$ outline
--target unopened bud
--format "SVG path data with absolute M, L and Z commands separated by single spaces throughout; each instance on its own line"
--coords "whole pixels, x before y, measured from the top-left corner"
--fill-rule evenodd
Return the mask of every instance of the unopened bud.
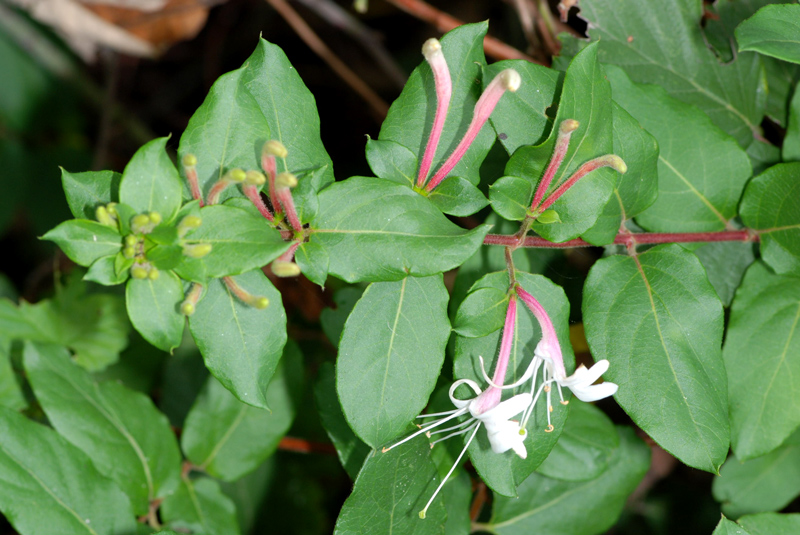
M 208 243 L 202 243 L 200 244 L 187 245 L 183 247 L 183 254 L 189 257 L 197 259 L 201 258 L 209 254 L 212 249 L 212 245 Z
M 186 301 L 182 303 L 180 307 L 180 311 L 183 315 L 190 316 L 195 312 L 195 305 L 190 302 Z
M 158 269 L 152 266 L 147 275 L 150 280 L 154 281 L 158 279 L 160 275 L 160 273 Z
M 627 171 L 627 166 L 623 159 L 615 154 L 607 155 L 602 157 L 605 161 L 605 165 L 609 166 L 617 171 L 622 174 L 625 174 Z
M 130 234 L 125 237 L 125 245 L 129 247 L 133 247 L 137 244 L 139 240 L 138 239 L 135 235 Z
M 282 278 L 298 276 L 301 272 L 300 268 L 295 262 L 276 260 L 272 262 L 271 267 L 272 272 L 277 276 Z
M 236 182 L 243 182 L 246 178 L 247 174 L 243 169 L 239 168 L 234 168 L 226 175 L 231 181 Z
M 161 223 L 163 219 L 159 212 L 150 212 L 149 217 L 151 225 L 152 223 L 154 226 Z
M 580 124 L 577 120 L 572 119 L 568 119 L 561 122 L 559 129 L 562 134 L 570 133 L 578 128 Z
M 118 214 L 116 207 L 118 203 L 114 202 L 111 202 L 106 205 L 106 208 L 108 212 L 112 217 L 116 217 Z
M 123 254 L 126 258 L 131 259 L 135 257 L 136 253 L 136 251 L 134 247 L 130 246 L 123 248 Z
M 143 229 L 149 225 L 151 221 L 149 216 L 145 214 L 138 214 L 132 218 L 131 223 L 132 230 L 136 233 L 140 233 Z
M 259 171 L 251 170 L 252 171 L 247 171 L 245 181 L 246 184 L 256 186 L 265 184 L 267 179 L 265 175 Z
M 277 175 L 275 182 L 276 189 L 287 188 L 292 188 L 298 185 L 297 177 L 293 174 L 288 172 L 284 172 Z
M 277 140 L 270 140 L 265 143 L 262 150 L 262 155 L 269 155 L 281 158 L 286 158 L 288 154 L 288 150 L 286 148 L 284 144 Z
M 130 271 L 132 278 L 136 279 L 140 279 L 140 280 L 148 278 L 148 270 L 144 266 L 136 265 L 132 267 Z
M 103 225 L 116 228 L 115 222 L 112 218 L 108 212 L 107 208 L 104 206 L 98 206 L 95 213 L 97 221 Z
M 506 90 L 513 92 L 517 91 L 521 84 L 521 77 L 517 71 L 513 69 L 504 69 L 499 75 L 502 85 Z
M 190 154 L 185 154 L 182 159 L 182 165 L 188 167 L 192 167 L 196 166 L 198 161 L 196 156 L 194 154 L 188 153 Z
M 191 230 L 198 228 L 202 223 L 201 217 L 190 215 L 183 218 L 179 224 L 177 230 L 179 237 L 183 237 Z
M 261 310 L 266 309 L 269 305 L 269 298 L 262 296 L 256 297 L 249 304 L 255 308 Z
M 432 57 L 436 55 L 442 54 L 442 49 L 441 44 L 438 39 L 434 38 L 429 38 L 423 45 L 422 49 L 422 53 L 426 60 L 430 62 Z

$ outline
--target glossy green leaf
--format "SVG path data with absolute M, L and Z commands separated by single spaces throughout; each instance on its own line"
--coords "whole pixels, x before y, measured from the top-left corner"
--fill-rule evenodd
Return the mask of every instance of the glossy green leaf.
M 569 415 L 563 431 L 552 451 L 537 469 L 538 473 L 553 479 L 569 481 L 583 481 L 596 478 L 606 470 L 619 444 L 619 438 L 612 422 L 602 411 L 591 404 L 574 401 L 570 405 Z
M 341 464 L 351 479 L 355 480 L 359 471 L 371 449 L 355 435 L 348 425 L 343 413 L 336 390 L 334 366 L 326 362 L 320 367 L 317 381 L 314 390 L 316 405 L 321 422 L 335 448 Z
M 499 101 L 490 118 L 498 138 L 508 154 L 512 154 L 521 146 L 538 144 L 544 141 L 546 135 L 552 127 L 552 117 L 547 117 L 547 110 L 557 103 L 559 85 L 563 80 L 563 73 L 523 60 L 507 60 L 494 63 L 484 68 L 483 82 L 484 87 L 490 83 L 493 77 L 503 70 L 511 67 L 520 74 L 521 83 L 513 98 L 503 98 Z M 519 119 L 525 117 L 524 121 Z
M 747 514 L 781 510 L 800 494 L 800 433 L 796 433 L 779 448 L 763 456 L 747 461 L 742 462 L 734 456 L 730 457 L 723 466 L 718 477 L 714 479 L 713 490 L 714 498 L 722 504 L 724 514 L 734 518 Z
M 114 382 L 96 383 L 88 373 L 71 362 L 68 352 L 54 345 L 26 344 L 24 352 L 24 363 L 36 397 L 52 425 L 68 440 L 88 454 L 100 473 L 114 480 L 130 499 L 136 514 L 146 514 L 150 501 L 170 495 L 179 483 L 181 458 L 176 439 L 170 428 L 166 417 L 157 410 L 149 398 Z
M 777 164 L 751 180 L 748 184 L 741 202 L 740 211 L 742 220 L 746 227 L 759 231 L 760 239 L 760 252 L 764 261 L 779 274 L 800 275 L 800 182 L 796 179 L 800 171 L 800 163 Z
M 723 516 L 712 534 L 713 535 L 751 535 L 733 521 L 729 520 Z
M 344 287 L 337 291 L 333 297 L 335 308 L 327 308 L 322 311 L 320 315 L 320 321 L 323 331 L 329 340 L 334 346 L 338 347 L 345 323 L 350 314 L 363 293 L 364 289 L 357 287 Z
M 516 221 L 522 221 L 528 214 L 533 197 L 534 191 L 533 185 L 530 180 L 513 176 L 506 176 L 500 178 L 491 185 L 489 189 L 489 198 L 493 210 L 499 215 L 507 220 Z
M 642 429 L 665 449 L 690 466 L 715 473 L 726 457 L 730 438 L 727 398 L 727 382 L 720 348 L 723 328 L 722 306 L 697 257 L 678 245 L 662 245 L 634 257 L 613 256 L 598 261 L 593 267 L 585 284 L 582 307 L 586 336 L 594 359 L 609 359 L 610 367 L 604 377 L 620 385 L 615 399 Z
M 0 504 L 0 509 L 19 533 L 26 534 L 63 533 L 95 535 L 131 535 L 136 525 L 130 502 L 116 484 L 99 473 L 88 456 L 51 429 L 33 422 L 9 409 L 0 407 Z
M 729 306 L 746 270 L 755 260 L 753 243 L 743 242 L 709 242 L 697 248 L 693 252 L 700 260 L 706 270 L 708 278 L 724 306 Z
M 408 186 L 413 187 L 416 183 L 418 168 L 417 158 L 411 150 L 397 142 L 386 140 L 368 138 L 366 145 L 366 158 L 375 176 Z
M 370 284 L 346 321 L 339 346 L 336 375 L 337 390 L 344 414 L 350 426 L 361 439 L 374 448 L 383 446 L 404 431 L 409 423 L 423 410 L 438 378 L 444 358 L 444 352 L 450 333 L 450 326 L 446 311 L 448 296 L 442 275 L 423 278 L 408 277 L 400 281 Z
M 555 431 L 545 432 L 548 423 L 546 404 L 543 399 L 536 407 L 527 425 L 528 436 L 524 444 L 527 451 L 527 458 L 523 460 L 511 451 L 500 454 L 492 453 L 485 430 L 480 429 L 469 449 L 469 455 L 479 475 L 494 492 L 507 496 L 516 496 L 516 487 L 532 473 L 548 455 L 558 440 L 568 414 L 568 408 L 556 403 L 550 417 Z M 539 275 L 517 272 L 517 280 L 526 290 L 538 299 L 550 315 L 557 332 L 567 370 L 572 371 L 574 364 L 574 357 L 569 340 L 569 304 L 562 288 Z M 456 378 L 467 378 L 477 381 L 478 385 L 486 386 L 480 370 L 479 356 L 483 356 L 487 371 L 491 375 L 498 352 L 502 329 L 486 336 L 478 338 L 457 337 L 455 349 L 454 374 Z M 507 385 L 517 380 L 527 368 L 541 336 L 538 322 L 522 303 L 518 302 L 517 319 L 507 374 L 505 380 Z M 508 276 L 505 271 L 484 276 L 473 287 L 473 291 L 483 288 L 492 288 L 502 291 L 508 290 Z M 504 397 L 530 390 L 527 382 L 525 387 L 520 387 L 513 392 L 509 391 Z M 465 391 L 456 391 L 457 396 L 467 400 L 472 394 Z M 565 391 L 565 399 L 569 399 L 569 391 Z
M 271 303 L 266 309 L 260 310 L 246 304 L 237 298 L 221 280 L 211 280 L 205 295 L 197 305 L 195 313 L 189 317 L 189 327 L 208 368 L 215 377 L 242 402 L 261 408 L 268 408 L 268 387 L 286 343 L 286 316 L 283 308 L 280 294 L 260 270 L 254 270 L 233 279 L 241 288 L 253 295 L 267 297 Z
M 777 448 L 800 424 L 800 394 L 793 378 L 800 372 L 800 339 L 797 335 L 800 317 L 800 279 L 773 274 L 760 261 L 749 269 L 734 299 L 723 354 L 728 375 L 732 444 L 733 450 L 739 459 L 745 460 L 760 456 Z
M 326 168 L 315 185 L 317 190 L 333 181 L 332 164 L 320 140 L 319 121 L 315 100 L 282 50 L 261 38 L 256 49 L 242 67 L 221 77 L 214 85 L 203 104 L 191 119 L 180 141 L 179 156 L 191 153 L 198 157 L 197 172 L 202 189 L 206 192 L 223 175 L 232 168 L 260 169 L 261 148 L 266 140 L 273 139 L 281 141 L 288 150 L 287 159 L 278 159 L 278 172 L 287 171 L 297 173 L 301 171 L 321 167 Z M 222 199 L 238 195 L 239 189 L 231 187 L 224 192 Z M 189 198 L 189 189 L 184 187 L 184 195 Z
M 181 206 L 181 180 L 176 169 L 166 152 L 166 144 L 169 138 L 165 137 L 153 140 L 141 147 L 134 155 L 124 170 L 120 184 L 119 192 L 120 202 L 129 205 L 138 213 L 158 212 L 165 222 L 170 222 Z
M 444 533 L 444 523 L 447 515 L 441 496 L 437 496 L 427 511 L 425 520 L 419 517 L 419 513 L 425 506 L 439 482 L 436 467 L 430 458 L 430 449 L 424 437 L 418 437 L 408 443 L 385 453 L 376 450 L 367 459 L 356 480 L 353 492 L 344 503 L 335 527 L 334 535 L 361 535 L 365 533 L 391 533 L 395 535 L 428 535 Z
M 56 243 L 72 261 L 80 265 L 87 267 L 101 257 L 116 254 L 122 247 L 122 240 L 120 234 L 114 229 L 94 221 L 78 219 L 65 221 L 45 234 L 42 238 Z
M 589 0 L 580 2 L 581 16 L 590 23 L 589 35 L 592 41 L 599 41 L 599 60 L 623 67 L 634 82 L 659 85 L 671 96 L 698 107 L 709 116 L 716 125 L 735 138 L 742 147 L 747 146 L 757 131 L 763 115 L 763 100 L 757 96 L 765 91 L 765 84 L 760 72 L 761 65 L 757 54 L 742 53 L 732 64 L 721 64 L 707 45 L 701 29 L 702 3 L 698 0 L 667 0 L 659 2 L 631 2 L 625 4 L 624 16 L 618 16 L 619 6 L 611 0 Z M 615 98 L 623 107 L 627 103 L 615 92 Z M 663 118 L 664 125 L 680 124 Z M 637 117 L 651 133 L 656 133 Z M 666 149 L 665 144 L 659 139 L 662 151 Z M 656 112 L 651 117 L 661 117 Z
M 288 248 L 289 244 L 283 241 L 278 231 L 270 225 L 268 221 L 259 215 L 234 207 L 219 205 L 202 208 L 199 214 L 202 220 L 200 227 L 186 234 L 185 244 L 207 243 L 212 245 L 212 251 L 200 260 L 205 266 L 207 277 L 219 277 L 238 274 L 264 266 L 276 258 Z
M 609 66 L 607 70 L 615 96 L 624 108 L 657 140 L 660 150 L 658 158 L 658 197 L 651 206 L 638 215 L 636 222 L 648 230 L 659 232 L 694 232 L 723 230 L 730 219 L 736 215 L 738 202 L 745 184 L 752 171 L 747 155 L 732 138 L 723 132 L 695 107 L 671 97 L 660 87 L 634 84 L 621 69 Z
M 759 514 L 749 515 L 739 519 L 738 523 L 746 530 L 748 535 L 793 535 L 800 530 L 800 514 L 790 514 L 763 513 Z
M 239 535 L 240 532 L 236 516 L 235 506 L 231 500 L 221 492 L 218 482 L 210 478 L 203 477 L 198 479 L 192 479 L 184 478 L 175 493 L 165 498 L 160 508 L 161 516 L 167 527 L 182 533 L 190 532 L 194 535 Z
M 509 302 L 508 292 L 493 287 L 484 287 L 469 293 L 459 307 L 453 325 L 453 329 L 457 334 L 467 337 L 481 337 L 486 336 L 502 328 L 504 323 Z
M 747 153 L 750 159 L 754 175 L 759 174 L 775 164 L 780 163 L 781 159 L 781 149 L 769 143 L 754 139 L 747 149 Z
M 27 404 L 14 370 L 11 363 L 11 340 L 5 336 L 0 336 L 0 406 L 6 407 L 13 410 L 19 410 L 25 408 Z
M 575 119 L 581 124 L 572 134 L 568 150 L 562 164 L 556 173 L 544 199 L 585 163 L 593 159 L 613 152 L 611 97 L 611 88 L 597 59 L 597 45 L 591 45 L 580 52 L 571 62 L 566 74 L 554 125 L 560 125 L 566 119 Z M 617 182 L 618 173 L 608 168 L 601 168 L 587 175 L 580 180 L 552 205 L 563 222 L 555 224 L 544 224 L 534 223 L 533 230 L 550 241 L 563 242 L 577 237 L 593 225 L 610 197 Z M 558 128 L 554 127 L 546 141 L 534 147 L 521 147 L 514 153 L 505 169 L 507 175 L 522 177 L 534 185 L 538 184 L 554 150 Z
M 126 285 L 126 304 L 129 317 L 135 329 L 149 342 L 160 349 L 170 352 L 181 343 L 186 318 L 179 311 L 179 307 L 184 298 L 183 287 L 179 278 L 172 271 L 163 271 L 156 280 L 131 278 Z
M 93 263 L 85 275 L 84 280 L 95 282 L 102 285 L 109 286 L 120 284 L 126 281 L 128 277 L 128 271 L 118 272 L 117 267 L 118 256 L 121 256 L 121 252 L 116 255 L 111 255 L 100 258 Z
M 468 216 L 474 214 L 489 204 L 488 201 L 477 187 L 462 177 L 452 176 L 443 181 L 428 195 L 428 199 L 444 213 L 451 215 L 462 217 Z
M 62 168 L 61 173 L 62 185 L 71 211 L 75 218 L 82 219 L 94 219 L 96 210 L 98 206 L 118 201 L 119 186 L 122 175 L 112 171 L 94 171 L 75 173 L 71 173 Z
M 488 527 L 498 535 L 519 535 L 535 533 L 546 533 L 550 535 L 598 535 L 604 532 L 616 522 L 628 497 L 644 476 L 650 464 L 650 452 L 646 445 L 635 436 L 632 429 L 620 427 L 616 431 L 619 435 L 619 447 L 615 449 L 608 468 L 596 478 L 585 481 L 560 481 L 537 474 L 532 476 L 519 486 L 519 500 L 498 495 L 495 499 L 492 517 Z
M 294 260 L 300 268 L 304 276 L 317 285 L 324 287 L 327 277 L 329 265 L 328 251 L 318 243 L 305 242 L 300 245 L 296 251 Z
M 786 61 L 800 64 L 800 5 L 770 5 L 762 8 L 756 14 L 739 25 L 735 32 L 736 38 L 740 52 L 749 51 L 754 51 Z
M 270 409 L 257 408 L 239 401 L 213 377 L 209 378 L 186 419 L 181 438 L 182 448 L 187 457 L 194 465 L 215 477 L 228 481 L 233 481 L 255 469 L 268 457 L 272 455 L 293 421 L 302 387 L 303 376 L 302 357 L 294 343 L 286 345 L 283 357 L 267 388 L 266 401 Z
M 788 124 L 781 151 L 781 156 L 784 161 L 796 161 L 800 160 L 800 92 L 796 88 L 789 104 L 788 113 Z
M 364 281 L 399 280 L 409 275 L 420 276 L 432 275 L 458 266 L 478 249 L 489 228 L 481 225 L 469 232 L 453 224 L 427 200 L 409 188 L 378 178 L 354 177 L 333 185 L 320 193 L 320 212 L 313 224 L 312 243 L 318 243 L 328 250 L 330 273 L 349 282 Z
M 462 138 L 472 118 L 474 106 L 481 94 L 481 66 L 485 64 L 483 41 L 488 26 L 486 22 L 461 25 L 441 38 L 442 51 L 447 61 L 452 82 L 452 94 L 445 124 L 431 168 L 430 177 L 447 158 Z M 424 60 L 411 74 L 400 95 L 393 103 L 382 125 L 379 137 L 380 141 L 392 141 L 409 149 L 412 154 L 422 155 L 428 140 L 436 108 L 436 98 L 432 71 Z M 492 146 L 495 136 L 490 126 L 485 125 L 461 160 L 448 175 L 463 177 L 474 184 L 478 183 L 480 165 Z M 391 166 L 393 158 L 382 166 Z M 513 98 L 513 95 L 505 95 L 503 99 Z M 370 162 L 371 167 L 376 166 L 376 162 Z M 416 177 L 417 168 L 412 176 Z

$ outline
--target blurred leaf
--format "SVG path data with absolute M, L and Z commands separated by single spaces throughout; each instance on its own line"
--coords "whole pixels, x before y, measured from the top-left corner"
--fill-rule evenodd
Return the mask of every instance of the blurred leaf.
M 735 32 L 736 38 L 740 52 L 749 51 L 754 51 L 783 60 L 795 63 L 800 63 L 800 39 L 798 35 L 800 31 L 800 5 L 769 5 L 762 8 L 754 15 L 738 26 Z
M 738 520 L 739 524 L 746 530 L 748 535 L 795 535 L 800 529 L 800 514 L 790 514 L 762 513 L 761 514 L 749 515 Z
M 582 308 L 586 335 L 593 357 L 611 361 L 605 377 L 619 385 L 616 400 L 642 429 L 665 449 L 690 466 L 716 473 L 728 452 L 730 436 L 725 369 L 720 349 L 723 329 L 723 312 L 721 304 L 698 259 L 679 245 L 672 244 L 655 247 L 634 257 L 612 256 L 598 261 L 592 268 L 585 283 Z
M 64 349 L 51 345 L 25 344 L 24 363 L 36 397 L 53 426 L 68 440 L 87 453 L 100 473 L 113 479 L 128 496 L 137 515 L 146 514 L 151 501 L 170 495 L 179 483 L 181 457 L 177 442 L 165 416 L 156 409 L 149 398 L 114 382 L 96 383 L 89 374 L 71 362 L 68 354 Z
M 789 103 L 788 112 L 788 124 L 781 151 L 781 156 L 784 161 L 795 161 L 800 160 L 800 90 L 795 89 L 792 99 Z
M 439 376 L 451 327 L 446 312 L 448 297 L 442 275 L 425 278 L 408 277 L 400 281 L 373 283 L 366 290 L 348 318 L 340 341 L 336 372 L 337 390 L 345 417 L 355 433 L 369 445 L 377 449 L 399 435 L 424 408 Z
M 349 286 L 340 289 L 334 293 L 333 299 L 336 306 L 335 308 L 327 308 L 322 311 L 320 317 L 320 321 L 323 331 L 329 340 L 334 346 L 338 347 L 343 329 L 346 321 L 353 309 L 363 293 L 364 289 L 359 287 L 353 287 Z
M 6 407 L 13 410 L 21 410 L 27 406 L 27 402 L 24 396 L 11 363 L 11 339 L 4 336 L 0 336 L 0 406 Z
M 194 535 L 237 535 L 241 533 L 238 526 L 234 503 L 220 491 L 219 483 L 212 479 L 205 477 L 195 479 L 183 478 L 181 484 L 175 492 L 165 498 L 161 505 L 160 512 L 166 526 L 183 533 L 188 531 Z

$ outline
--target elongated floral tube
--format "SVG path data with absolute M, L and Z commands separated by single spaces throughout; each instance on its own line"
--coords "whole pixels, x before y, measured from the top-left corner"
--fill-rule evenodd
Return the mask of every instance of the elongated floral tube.
M 444 125 L 452 93 L 452 83 L 448 67 L 440 43 L 437 39 L 433 38 L 426 41 L 423 46 L 422 51 L 433 72 L 437 102 L 437 106 L 431 131 L 420 165 L 417 184 L 420 188 L 425 182 L 435 155 Z
M 547 356 L 551 358 L 556 369 L 562 376 L 566 376 L 566 370 L 563 362 L 563 358 L 558 337 L 553 324 L 549 316 L 544 308 L 535 297 L 522 288 L 520 285 L 515 285 L 515 292 L 523 302 L 531 311 L 537 320 L 542 331 L 542 338 L 540 345 L 547 351 Z
M 181 161 L 187 181 L 189 184 L 192 196 L 194 199 L 199 201 L 199 206 L 204 207 L 204 202 L 201 190 L 200 189 L 196 168 L 197 160 L 196 156 L 192 154 L 185 154 Z
M 277 166 L 276 157 L 284 158 L 288 155 L 288 151 L 284 145 L 279 141 L 275 140 L 270 140 L 265 143 L 262 149 L 261 160 L 261 165 L 263 170 L 267 177 L 268 189 L 268 194 L 270 202 L 276 212 L 280 212 L 280 206 L 278 203 L 275 188 L 275 182 L 277 174 Z
M 220 195 L 226 188 L 235 183 L 240 183 L 245 181 L 246 175 L 245 171 L 239 168 L 235 168 L 227 173 L 213 185 L 208 194 L 207 201 L 208 205 L 218 204 Z
M 265 309 L 269 304 L 269 298 L 262 296 L 256 296 L 251 294 L 239 286 L 237 282 L 230 276 L 226 276 L 221 279 L 231 293 L 244 303 L 258 309 Z
M 261 197 L 258 187 L 266 182 L 266 179 L 263 174 L 255 172 L 250 172 L 246 174 L 245 182 L 242 185 L 242 190 L 246 197 L 254 204 L 261 215 L 271 222 L 274 222 L 274 216 L 266 205 Z
M 579 122 L 573 119 L 566 119 L 560 125 L 553 153 L 541 181 L 539 183 L 531 207 L 531 212 L 537 209 L 549 187 L 567 152 L 572 133 L 578 128 Z
M 596 158 L 585 163 L 570 177 L 555 190 L 539 207 L 540 212 L 546 210 L 579 180 L 594 170 L 604 167 L 610 167 L 623 174 L 627 171 L 627 167 L 624 161 L 618 155 L 610 154 Z
M 475 106 L 472 120 L 464 136 L 454 151 L 432 178 L 426 187 L 426 191 L 432 191 L 452 170 L 462 158 L 490 116 L 500 99 L 506 91 L 516 92 L 521 83 L 521 77 L 514 69 L 505 69 L 498 74 L 487 87 L 482 94 Z
M 517 301 L 516 296 L 512 295 L 509 300 L 509 304 L 504 325 L 499 353 L 492 381 L 495 386 L 491 386 L 479 396 L 480 400 L 476 405 L 474 410 L 477 415 L 496 407 L 499 403 L 501 398 L 502 392 L 501 388 L 504 382 L 508 367 L 516 322 L 517 306 Z
M 297 179 L 292 173 L 282 173 L 276 176 L 275 185 L 276 197 L 282 207 L 285 214 L 293 230 L 300 233 L 304 229 L 299 219 L 294 203 L 290 188 L 297 186 Z

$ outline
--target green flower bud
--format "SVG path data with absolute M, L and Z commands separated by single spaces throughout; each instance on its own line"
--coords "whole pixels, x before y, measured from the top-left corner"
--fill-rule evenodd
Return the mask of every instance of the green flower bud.
M 197 216 L 190 215 L 183 218 L 179 224 L 177 230 L 179 237 L 184 237 L 189 231 L 194 229 L 199 228 L 202 223 L 202 219 Z
M 266 297 L 260 296 L 262 297 L 255 297 L 250 305 L 260 310 L 266 309 L 269 305 L 269 299 Z
M 275 260 L 271 265 L 271 269 L 273 273 L 277 276 L 282 278 L 298 276 L 301 272 L 299 267 L 296 263 L 287 261 Z
M 138 242 L 138 238 L 134 235 L 131 234 L 126 236 L 124 241 L 126 246 L 130 247 L 134 247 Z
M 181 313 L 187 316 L 191 316 L 195 311 L 195 307 L 193 303 L 186 301 L 185 301 L 181 304 L 180 311 Z
M 136 265 L 131 267 L 130 271 L 132 278 L 136 279 L 140 279 L 140 280 L 148 278 L 148 270 L 144 267 L 140 265 Z
M 142 233 L 145 229 L 150 223 L 150 217 L 146 214 L 138 214 L 131 219 L 131 228 L 134 233 Z
M 279 157 L 280 158 L 284 158 L 288 155 L 288 151 L 284 145 L 280 141 L 276 140 L 270 140 L 265 143 L 262 149 L 262 155 Z
M 298 182 L 296 177 L 294 174 L 287 172 L 282 173 L 278 174 L 275 180 L 275 184 L 277 189 L 284 188 L 292 188 L 296 186 Z
M 116 224 L 112 218 L 109 214 L 107 208 L 104 206 L 98 206 L 95 213 L 97 221 L 103 225 L 111 227 L 116 228 Z
M 245 183 L 249 185 L 262 185 L 266 182 L 266 178 L 264 174 L 260 172 L 251 170 L 246 173 Z
M 131 259 L 135 257 L 136 253 L 136 251 L 134 247 L 130 246 L 123 248 L 123 254 L 126 258 Z
M 198 259 L 203 257 L 209 254 L 212 249 L 212 245 L 208 243 L 201 243 L 199 244 L 185 245 L 183 248 L 183 254 L 189 257 Z
M 197 165 L 197 158 L 194 154 L 188 153 L 183 156 L 182 161 L 182 165 L 188 167 L 193 167 Z
M 242 182 L 246 180 L 247 175 L 245 171 L 239 168 L 235 168 L 228 172 L 228 178 L 234 182 Z
M 158 269 L 154 267 L 152 267 L 148 273 L 147 277 L 151 280 L 154 281 L 158 279 L 160 275 L 160 273 Z
M 161 223 L 163 219 L 159 212 L 150 212 L 149 217 L 150 221 L 153 225 L 157 225 Z
M 118 215 L 117 208 L 116 210 L 117 203 L 113 202 L 106 204 L 106 208 L 108 212 L 112 217 L 116 217 Z

